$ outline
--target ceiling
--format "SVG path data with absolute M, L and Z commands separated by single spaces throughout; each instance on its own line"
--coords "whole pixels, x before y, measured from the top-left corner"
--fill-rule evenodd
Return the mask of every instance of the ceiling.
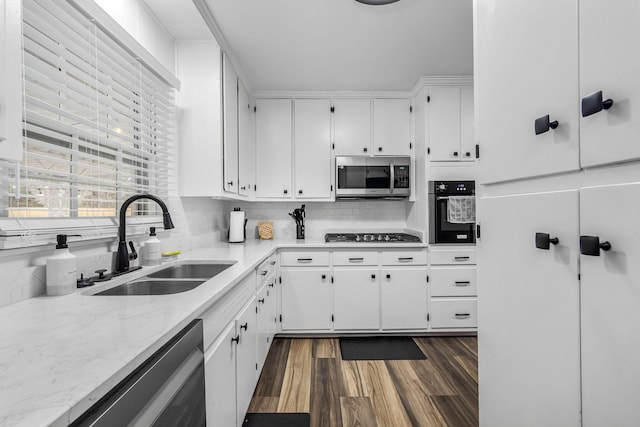
M 435 75 L 471 75 L 473 71 L 472 50 L 472 0 L 403 0 L 384 6 L 365 5 L 352 0 L 204 0 L 222 33 L 234 59 L 254 91 L 404 91 L 412 89 L 420 76 Z M 186 0 L 144 0 L 177 40 L 189 39 L 195 19 L 177 19 L 169 3 L 185 9 Z

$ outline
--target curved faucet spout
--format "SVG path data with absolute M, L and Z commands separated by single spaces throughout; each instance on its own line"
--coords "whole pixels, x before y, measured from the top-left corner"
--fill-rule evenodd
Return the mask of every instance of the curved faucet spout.
M 149 194 L 137 194 L 139 195 L 134 195 L 125 200 L 121 206 L 119 216 L 119 240 L 116 258 L 115 272 L 119 273 L 127 271 L 129 268 L 129 263 L 130 259 L 126 243 L 126 212 L 128 208 L 134 201 L 142 199 L 148 199 L 156 202 L 161 208 L 163 212 L 163 221 L 164 229 L 170 229 L 174 228 L 174 225 L 165 203 L 159 197 Z

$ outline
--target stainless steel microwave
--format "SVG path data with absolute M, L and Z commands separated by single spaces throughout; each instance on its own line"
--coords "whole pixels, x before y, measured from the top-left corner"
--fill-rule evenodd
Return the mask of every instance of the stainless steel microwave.
M 411 192 L 410 181 L 410 167 L 411 161 L 410 157 L 336 157 L 336 198 L 340 199 L 361 198 L 408 198 Z

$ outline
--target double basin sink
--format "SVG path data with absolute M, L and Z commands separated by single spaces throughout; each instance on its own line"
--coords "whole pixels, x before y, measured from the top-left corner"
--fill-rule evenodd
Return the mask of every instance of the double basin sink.
M 225 270 L 237 262 L 235 261 L 218 261 L 216 262 L 197 262 L 172 265 L 137 279 L 122 284 L 95 294 L 97 296 L 106 296 L 147 295 L 165 295 L 185 292 L 193 289 Z

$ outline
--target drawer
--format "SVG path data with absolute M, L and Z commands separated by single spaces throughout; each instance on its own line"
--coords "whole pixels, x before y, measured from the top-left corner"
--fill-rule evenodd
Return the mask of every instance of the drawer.
M 297 251 L 295 252 L 281 252 L 281 266 L 329 266 L 329 252 L 321 251 Z
M 430 317 L 431 329 L 448 328 L 477 328 L 477 300 L 474 296 L 473 298 L 437 298 L 431 299 Z
M 476 271 L 476 266 L 466 266 L 452 267 L 432 267 L 430 270 L 430 278 L 431 296 L 477 296 Z
M 427 265 L 427 254 L 426 250 L 421 251 L 417 251 L 383 251 L 380 256 L 381 265 Z
M 249 275 L 224 295 L 221 299 L 217 301 L 200 316 L 203 321 L 203 343 L 205 351 L 212 343 L 215 339 L 223 330 L 237 315 L 242 308 L 250 299 L 255 291 L 254 275 Z
M 431 258 L 431 265 L 453 265 L 476 264 L 476 252 L 475 248 L 445 249 L 437 249 L 432 247 L 430 256 Z
M 275 270 L 277 262 L 275 253 L 260 264 L 256 269 L 256 284 L 257 288 L 261 287 L 268 279 Z
M 369 266 L 378 264 L 378 252 L 364 252 L 342 251 L 337 252 L 333 252 L 333 265 L 340 266 L 354 265 L 355 266 L 360 265 L 364 265 Z

